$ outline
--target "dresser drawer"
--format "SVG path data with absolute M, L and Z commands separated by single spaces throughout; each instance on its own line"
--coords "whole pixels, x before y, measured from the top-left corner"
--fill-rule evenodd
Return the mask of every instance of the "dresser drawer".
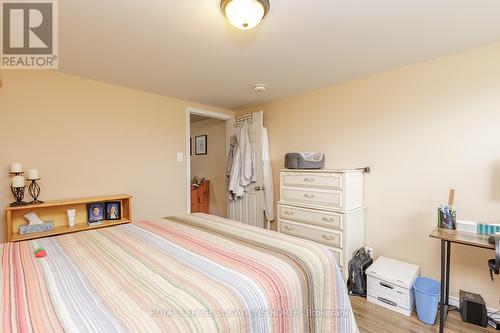
M 290 172 L 285 172 L 280 176 L 282 177 L 281 181 L 283 186 L 300 187 L 316 188 L 331 189 L 342 189 L 342 174 L 332 173 L 324 173 Z
M 317 190 L 297 188 L 287 187 L 282 187 L 281 192 L 281 199 L 288 202 L 293 203 L 312 205 L 317 206 L 324 207 L 341 209 L 343 208 L 342 193 L 341 191 L 333 190 Z
M 342 232 L 333 230 L 330 230 L 318 227 L 310 226 L 305 225 L 287 221 L 280 219 L 280 232 L 294 236 L 311 240 L 325 244 L 331 246 L 338 248 L 342 248 Z
M 339 230 L 342 230 L 343 224 L 342 214 L 337 214 L 329 212 L 325 212 L 318 210 L 299 208 L 291 206 L 278 205 L 279 214 L 280 218 L 284 219 L 316 225 Z
M 344 267 L 343 260 L 343 251 L 340 249 L 327 246 L 327 247 L 333 255 L 340 269 L 342 270 L 343 265 Z
M 410 309 L 413 307 L 414 299 L 413 293 L 411 289 L 406 289 L 374 277 L 368 276 L 367 281 L 367 289 L 369 295 L 375 298 L 381 298 L 384 300 L 389 301 L 393 303 L 397 306 L 406 309 Z

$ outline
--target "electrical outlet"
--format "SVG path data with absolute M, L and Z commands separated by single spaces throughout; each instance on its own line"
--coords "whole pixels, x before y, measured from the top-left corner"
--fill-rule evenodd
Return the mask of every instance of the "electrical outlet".
M 374 249 L 371 247 L 366 247 L 366 251 L 368 255 L 372 258 L 374 257 Z
M 182 152 L 178 152 L 177 155 L 177 162 L 182 162 L 183 160 L 183 154 Z

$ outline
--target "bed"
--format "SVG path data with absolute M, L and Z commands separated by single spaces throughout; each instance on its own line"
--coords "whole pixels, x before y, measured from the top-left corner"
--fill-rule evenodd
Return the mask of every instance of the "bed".
M 60 236 L 0 245 L 1 269 L 0 274 L 1 332 L 58 332 L 62 331 L 111 332 L 341 332 L 358 332 L 344 282 L 332 254 L 325 248 L 314 243 L 205 214 L 193 214 L 69 234 Z M 38 259 L 34 257 L 34 250 L 41 247 L 47 251 L 47 257 Z

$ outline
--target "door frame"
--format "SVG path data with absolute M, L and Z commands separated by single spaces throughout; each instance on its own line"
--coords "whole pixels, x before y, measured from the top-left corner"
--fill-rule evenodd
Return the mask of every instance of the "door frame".
M 191 212 L 191 156 L 190 154 L 191 144 L 190 140 L 191 136 L 191 125 L 190 118 L 191 114 L 203 116 L 209 118 L 217 119 L 226 121 L 235 117 L 233 115 L 217 112 L 209 111 L 197 108 L 191 107 L 186 107 L 185 111 L 186 141 L 186 206 L 186 211 L 189 215 Z

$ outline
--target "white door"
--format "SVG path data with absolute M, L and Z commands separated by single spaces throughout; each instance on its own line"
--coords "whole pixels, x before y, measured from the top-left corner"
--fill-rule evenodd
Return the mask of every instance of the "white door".
M 254 155 L 254 159 L 256 170 L 256 181 L 247 186 L 247 190 L 242 199 L 233 200 L 228 196 L 228 218 L 234 220 L 247 224 L 264 228 L 264 201 L 263 180 L 262 157 L 262 139 L 263 117 L 263 110 L 249 114 L 237 116 L 236 118 L 231 119 L 226 122 L 226 141 L 229 145 L 231 136 L 236 135 L 239 143 L 241 127 L 244 121 L 248 123 L 249 138 Z

